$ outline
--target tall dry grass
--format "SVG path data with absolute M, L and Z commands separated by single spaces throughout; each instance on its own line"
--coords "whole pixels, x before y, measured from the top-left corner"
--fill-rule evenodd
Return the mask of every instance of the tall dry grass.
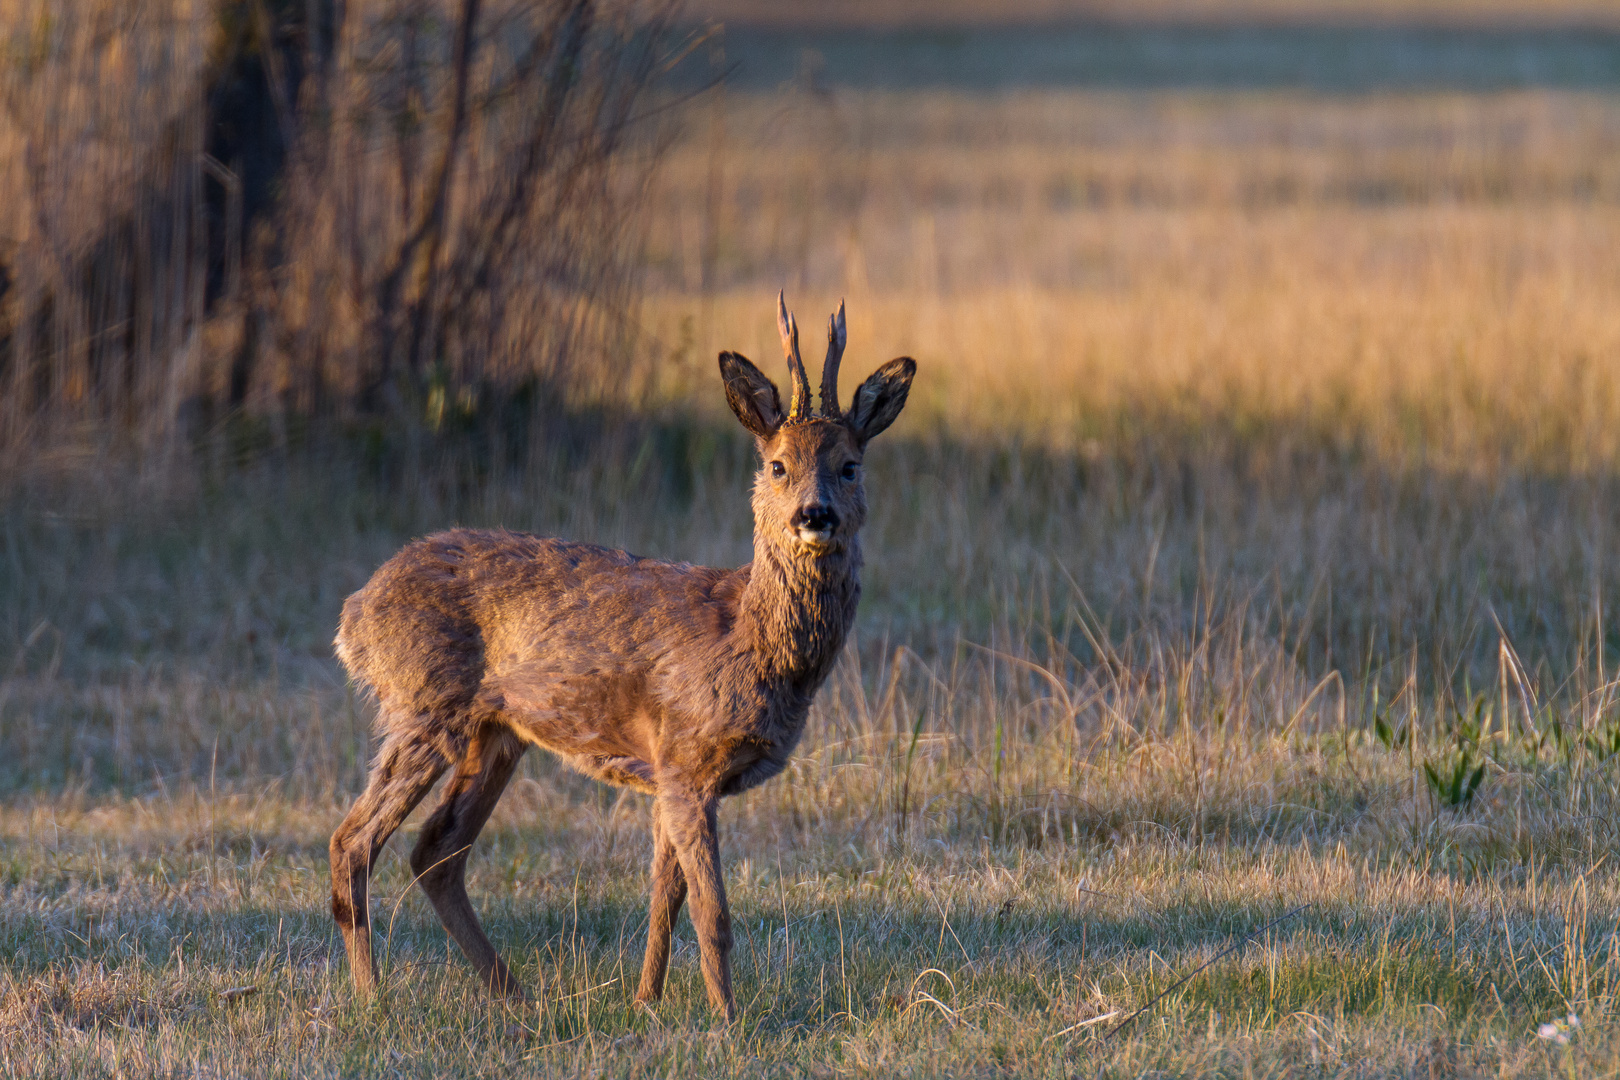
M 1335 449 L 1474 472 L 1495 467 L 1586 473 L 1612 465 L 1615 393 L 1607 362 L 1620 340 L 1614 309 L 1620 168 L 1620 123 L 1607 97 L 1539 94 L 1301 101 L 1274 96 L 1017 93 L 986 100 L 949 94 L 804 96 L 732 102 L 673 154 L 662 177 L 650 246 L 653 324 L 695 358 L 734 336 L 751 294 L 776 281 L 816 307 L 847 293 L 873 355 L 913 350 L 934 360 L 923 403 L 933 419 L 977 436 L 1013 429 L 1069 451 L 1122 426 L 1296 428 Z M 748 345 L 767 351 L 767 316 L 755 308 Z

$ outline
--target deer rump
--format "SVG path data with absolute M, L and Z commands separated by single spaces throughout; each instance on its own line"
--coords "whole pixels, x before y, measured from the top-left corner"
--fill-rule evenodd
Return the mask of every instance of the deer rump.
M 508 728 L 521 740 L 553 752 L 574 769 L 595 779 L 655 795 L 660 772 L 709 778 L 714 794 L 731 795 L 780 773 L 803 730 L 810 694 L 765 693 L 751 656 L 732 631 L 750 567 L 728 570 L 642 558 L 616 549 L 504 531 L 452 530 L 411 543 L 393 557 L 344 606 L 336 648 L 352 678 L 377 698 L 379 735 L 420 738 L 428 726 L 449 761 L 488 724 Z

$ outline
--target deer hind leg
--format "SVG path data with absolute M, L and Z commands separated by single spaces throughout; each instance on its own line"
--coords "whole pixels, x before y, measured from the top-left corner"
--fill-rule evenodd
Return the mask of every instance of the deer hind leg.
M 732 945 L 731 923 L 720 865 L 717 829 L 717 798 L 667 789 L 660 792 L 657 811 L 674 849 L 691 895 L 690 915 L 700 948 L 701 968 L 712 1009 L 723 1013 L 728 1023 L 737 1017 L 732 989 L 729 957 Z
M 687 896 L 687 885 L 674 844 L 670 839 L 660 813 L 655 813 L 653 827 L 654 853 L 651 871 L 651 897 L 647 948 L 636 998 L 637 1002 L 652 1003 L 661 999 L 668 966 L 673 927 Z
M 465 890 L 465 869 L 471 847 L 490 816 L 526 747 L 505 728 L 487 727 L 472 740 L 443 793 L 441 801 L 424 826 L 411 857 L 412 868 L 443 924 L 494 994 L 522 1000 L 526 995 L 486 936 Z
M 331 838 L 332 910 L 345 941 L 356 991 L 369 996 L 377 980 L 369 921 L 368 880 L 377 856 L 389 838 L 430 789 L 447 766 L 447 759 L 425 731 L 395 731 L 387 737 L 372 768 L 367 787 Z

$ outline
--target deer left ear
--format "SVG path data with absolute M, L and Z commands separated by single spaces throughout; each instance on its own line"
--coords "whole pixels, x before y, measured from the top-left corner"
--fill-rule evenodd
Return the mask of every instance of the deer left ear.
M 867 378 L 855 392 L 846 420 L 857 436 L 863 443 L 888 428 L 898 416 L 906 402 L 910 386 L 916 372 L 916 362 L 908 357 L 902 357 L 891 361 Z

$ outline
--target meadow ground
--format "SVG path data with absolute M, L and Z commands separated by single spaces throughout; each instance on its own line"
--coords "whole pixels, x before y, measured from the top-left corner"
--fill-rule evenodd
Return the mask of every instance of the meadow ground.
M 109 469 L 88 449 L 44 454 L 7 478 L 0 521 L 0 1067 L 9 1075 L 742 1075 L 1608 1075 L 1620 1068 L 1620 885 L 1615 538 L 1620 326 L 1620 128 L 1606 96 L 1544 93 L 1295 99 L 1240 93 L 952 93 L 725 96 L 699 106 L 650 192 L 645 346 L 657 361 L 587 404 L 529 468 L 511 473 L 472 453 L 418 474 L 352 454 L 253 455 L 217 445 L 194 471 Z M 353 1003 L 327 904 L 325 841 L 364 776 L 367 719 L 328 652 L 339 603 L 405 538 L 452 522 L 508 524 L 714 564 L 747 559 L 747 440 L 723 412 L 710 365 L 719 346 L 775 361 L 769 301 L 784 282 L 804 324 L 849 297 L 852 377 L 903 351 L 923 363 L 913 405 L 871 452 L 867 590 L 856 642 L 815 708 L 803 751 L 789 774 L 725 807 L 721 834 L 737 931 L 738 1026 L 722 1032 L 707 1013 L 688 937 L 654 1016 L 628 1006 L 644 925 L 646 806 L 529 758 L 472 861 L 471 894 L 539 1002 L 517 1011 L 485 1002 L 401 865 L 413 823 L 380 862 L 375 913 L 386 940 L 382 996 Z

